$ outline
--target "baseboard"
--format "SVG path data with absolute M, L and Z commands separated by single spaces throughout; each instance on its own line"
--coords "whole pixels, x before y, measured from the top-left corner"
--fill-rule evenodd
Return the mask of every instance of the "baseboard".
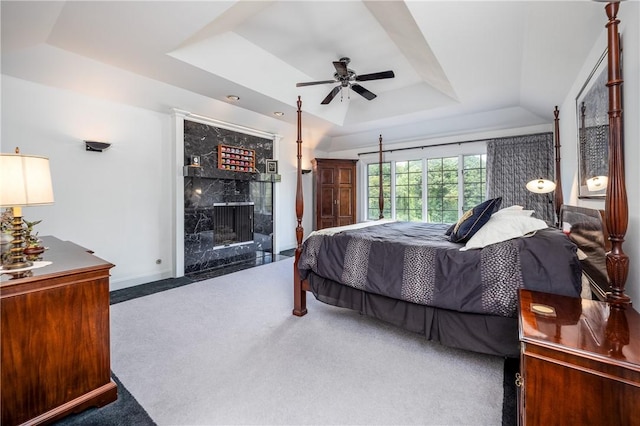
M 110 281 L 110 291 L 112 291 L 135 286 L 174 277 L 169 269 L 164 271 L 147 275 L 142 275 L 135 277 L 131 277 L 123 279 Z

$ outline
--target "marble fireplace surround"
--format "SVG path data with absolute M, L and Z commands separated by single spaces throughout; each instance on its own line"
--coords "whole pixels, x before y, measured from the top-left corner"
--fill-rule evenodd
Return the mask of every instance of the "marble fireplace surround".
M 232 265 L 254 259 L 258 256 L 273 252 L 274 210 L 274 191 L 275 183 L 270 175 L 265 174 L 266 159 L 274 159 L 274 139 L 244 133 L 210 124 L 184 119 L 183 176 L 184 180 L 184 274 L 191 274 Z M 214 206 L 249 205 L 254 207 L 250 217 L 238 220 L 251 219 L 253 240 L 227 244 L 216 244 Z M 219 144 L 255 151 L 256 172 L 243 172 L 218 169 L 218 148 Z M 200 167 L 189 167 L 192 156 L 200 156 Z

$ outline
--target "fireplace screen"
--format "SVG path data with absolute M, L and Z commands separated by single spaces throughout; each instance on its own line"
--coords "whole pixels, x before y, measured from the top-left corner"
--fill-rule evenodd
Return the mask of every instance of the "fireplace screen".
M 214 246 L 225 246 L 253 241 L 254 237 L 253 233 L 254 221 L 253 217 L 254 203 L 250 202 L 240 202 L 236 203 L 218 203 L 214 204 L 213 215 L 213 224 Z

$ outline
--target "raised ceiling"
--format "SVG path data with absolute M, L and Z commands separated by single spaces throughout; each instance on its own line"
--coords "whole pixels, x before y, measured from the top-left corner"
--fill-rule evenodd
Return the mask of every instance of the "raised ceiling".
M 230 93 L 241 97 L 238 107 L 269 116 L 275 111 L 286 112 L 281 119 L 293 122 L 297 95 L 302 96 L 308 125 L 317 127 L 319 150 L 337 150 L 370 145 L 383 130 L 386 142 L 551 123 L 553 106 L 562 102 L 606 22 L 602 4 L 586 1 L 353 1 L 71 1 L 63 2 L 1 1 L 2 73 L 20 78 L 68 87 L 53 80 L 72 79 L 74 88 L 96 83 L 80 70 L 56 70 L 53 64 L 62 53 L 78 55 L 223 102 Z M 360 83 L 378 96 L 370 102 L 356 93 L 344 90 L 328 105 L 319 104 L 334 86 L 330 84 L 296 88 L 296 82 L 333 79 L 333 62 L 344 56 L 352 58 L 349 67 L 361 74 L 393 70 L 396 78 Z M 50 60 L 51 67 L 40 66 Z

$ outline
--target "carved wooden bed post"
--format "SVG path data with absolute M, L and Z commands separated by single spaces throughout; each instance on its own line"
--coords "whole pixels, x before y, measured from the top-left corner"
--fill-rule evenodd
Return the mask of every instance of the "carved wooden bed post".
M 382 136 L 380 133 L 379 140 L 379 201 L 379 219 L 384 219 L 383 209 L 384 211 L 384 205 L 383 182 L 383 178 L 382 163 L 383 159 L 382 142 Z
M 555 106 L 554 115 L 554 124 L 555 154 L 555 178 L 556 188 L 554 196 L 556 219 L 556 226 L 562 229 L 562 225 L 560 222 L 560 211 L 563 204 L 563 198 L 561 176 L 560 136 L 559 129 L 559 111 L 557 106 Z
M 297 316 L 302 316 L 307 313 L 306 304 L 306 293 L 302 287 L 302 282 L 298 268 L 298 262 L 301 254 L 303 235 L 304 231 L 302 225 L 302 221 L 304 209 L 303 193 L 302 186 L 302 138 L 301 109 L 302 103 L 300 95 L 298 96 L 297 105 L 297 176 L 296 202 L 295 205 L 297 221 L 296 233 L 297 247 L 296 245 L 294 264 L 294 305 L 293 314 Z
M 606 25 L 608 32 L 608 80 L 607 84 L 609 95 L 609 179 L 606 192 L 605 211 L 606 224 L 612 246 L 611 250 L 607 253 L 606 264 L 612 290 L 608 297 L 608 301 L 616 305 L 622 305 L 630 303 L 630 298 L 624 293 L 629 265 L 629 258 L 623 251 L 622 247 L 628 224 L 628 205 L 625 181 L 625 172 L 623 152 L 623 138 L 622 95 L 621 86 L 623 82 L 620 67 L 620 52 L 617 14 L 619 7 L 619 2 L 606 3 L 605 10 L 609 19 Z

